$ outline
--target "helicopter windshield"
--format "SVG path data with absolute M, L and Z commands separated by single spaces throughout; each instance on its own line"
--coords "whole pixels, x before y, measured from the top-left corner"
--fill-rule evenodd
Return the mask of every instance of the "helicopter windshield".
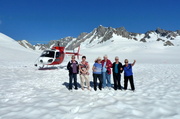
M 49 57 L 54 58 L 54 56 L 55 52 L 53 51 L 44 51 L 41 56 L 42 57 Z

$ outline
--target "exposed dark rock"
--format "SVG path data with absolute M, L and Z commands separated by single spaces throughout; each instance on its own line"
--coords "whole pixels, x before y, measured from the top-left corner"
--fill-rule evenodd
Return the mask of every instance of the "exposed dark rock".
M 108 28 L 101 26 L 99 26 L 96 31 L 96 34 L 98 37 L 99 38 L 103 36 L 104 36 L 108 29 Z
M 151 31 L 148 31 L 144 34 L 150 34 L 154 32 L 153 30 L 149 30 Z
M 139 41 L 143 42 L 147 42 L 145 38 L 143 38 Z
M 155 31 L 150 31 L 146 32 L 144 38 L 147 39 L 145 38 L 150 39 L 151 38 L 149 34 L 153 33 Z
M 104 27 L 100 25 L 98 28 L 95 28 L 91 33 L 89 33 L 89 35 L 86 37 L 86 39 L 92 37 L 89 43 L 93 42 L 97 37 L 98 39 L 105 36 L 104 36 L 106 33 L 107 32 L 108 28 Z M 94 35 L 94 36 L 93 35 Z M 92 36 L 93 36 L 93 37 Z
M 116 28 L 116 32 L 118 36 L 119 35 L 126 38 L 131 39 L 133 38 L 130 36 L 131 33 L 127 31 L 126 30 L 124 27 L 119 27 L 121 28 Z
M 177 35 L 173 32 L 169 32 L 169 33 L 166 38 L 172 38 L 172 39 L 176 37 Z
M 159 34 L 164 37 L 164 36 L 168 35 L 168 31 L 158 28 L 157 28 L 155 32 L 158 34 Z
M 155 41 L 160 41 L 165 42 L 165 40 L 163 40 L 160 38 L 159 38 Z
M 99 42 L 101 43 L 106 41 L 112 38 L 114 36 L 112 36 L 115 31 L 112 27 L 108 27 L 108 29 L 104 35 L 102 40 Z
M 84 32 L 80 34 L 77 38 L 77 40 L 80 40 L 85 37 L 88 33 Z
M 66 47 L 70 41 L 71 42 L 74 38 L 72 37 L 65 37 L 65 38 L 58 40 L 60 44 L 60 46 Z
M 158 28 L 157 28 L 155 32 L 159 34 L 161 35 L 159 36 L 165 37 L 171 39 L 175 38 L 177 36 L 173 31 L 169 31 Z
M 137 38 L 132 38 L 137 41 L 139 40 Z
M 113 37 L 112 34 L 113 36 L 113 32 L 110 32 L 106 33 L 106 34 L 100 42 L 100 43 L 105 42 Z
M 130 35 L 136 37 L 134 36 L 141 35 L 140 33 L 132 33 L 131 31 Z
M 66 48 L 67 50 L 72 50 L 79 46 L 80 44 L 79 42 L 80 40 L 75 39 L 74 41 L 72 41 L 73 39 L 67 43 L 71 42 L 68 46 L 66 45 Z M 72 41 L 72 42 L 71 41 Z
M 150 39 L 151 38 L 149 34 L 145 34 L 144 38 Z
M 96 35 L 94 35 L 96 33 L 96 29 L 93 30 L 88 36 L 89 38 L 92 37 L 89 43 L 93 42 L 96 37 Z M 93 35 L 94 35 L 94 36 Z M 93 37 L 92 37 L 93 36 Z
M 172 42 L 168 41 L 167 40 L 164 44 L 164 46 L 174 46 L 174 44 Z
M 178 32 L 176 33 L 180 35 L 180 30 L 175 31 Z

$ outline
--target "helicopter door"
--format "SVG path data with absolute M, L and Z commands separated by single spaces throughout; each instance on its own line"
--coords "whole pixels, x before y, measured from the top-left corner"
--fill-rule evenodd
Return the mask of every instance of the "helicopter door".
M 56 52 L 56 58 L 60 57 L 60 52 Z
M 59 62 L 60 60 L 60 52 L 56 52 L 56 57 L 55 62 Z

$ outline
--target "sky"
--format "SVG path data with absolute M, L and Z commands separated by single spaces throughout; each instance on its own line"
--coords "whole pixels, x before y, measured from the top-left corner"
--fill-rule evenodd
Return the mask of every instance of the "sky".
M 51 40 L 57 40 L 68 36 L 77 37 L 80 33 L 85 32 L 91 32 L 95 28 L 96 28 L 100 25 L 107 27 L 111 27 L 116 28 L 121 27 L 125 27 L 127 31 L 131 32 L 140 33 L 144 33 L 150 30 L 154 30 L 157 28 L 162 28 L 162 29 L 175 31 L 176 30 L 180 30 L 180 0 L 0 0 L 0 32 L 11 37 L 16 40 L 26 40 L 33 44 L 40 43 L 47 43 Z

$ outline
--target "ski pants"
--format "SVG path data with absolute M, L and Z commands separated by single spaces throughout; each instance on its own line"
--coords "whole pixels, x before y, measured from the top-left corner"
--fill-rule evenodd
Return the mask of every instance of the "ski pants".
M 113 73 L 114 87 L 115 90 L 120 89 L 121 89 L 121 74 L 119 73 Z
M 101 91 L 102 85 L 102 74 L 93 74 L 93 78 L 94 86 L 94 90 L 97 90 L 97 79 L 99 79 L 99 88 Z
M 109 87 L 111 87 L 111 75 L 106 72 L 101 73 L 103 74 L 103 78 L 102 87 L 105 88 L 106 86 Z M 107 85 L 106 84 L 106 79 L 107 81 Z
M 130 82 L 131 88 L 132 90 L 136 90 L 135 89 L 133 78 L 133 75 L 129 76 L 124 76 L 124 88 L 126 91 L 128 84 L 128 80 Z
M 86 82 L 86 86 L 89 87 L 90 87 L 89 79 L 89 75 L 86 75 L 80 74 L 81 84 L 81 88 L 84 88 L 84 80 Z
M 74 79 L 75 90 L 76 88 L 77 90 L 77 74 L 75 73 L 71 74 L 69 74 L 69 89 L 72 89 L 72 80 Z

